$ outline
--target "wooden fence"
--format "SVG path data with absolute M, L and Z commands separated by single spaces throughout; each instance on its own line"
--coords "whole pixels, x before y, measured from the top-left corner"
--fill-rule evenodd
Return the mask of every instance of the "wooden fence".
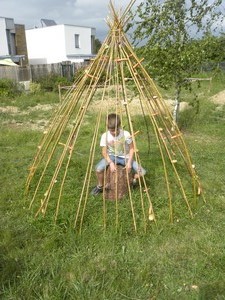
M 5 78 L 10 79 L 16 82 L 27 81 L 31 81 L 32 79 L 30 67 L 23 67 L 17 66 L 19 67 L 9 66 L 0 66 L 0 79 L 1 79 Z
M 22 66 L 0 66 L 0 79 L 5 78 L 11 79 L 12 80 L 16 82 L 33 81 L 37 81 L 39 78 L 47 76 L 51 74 L 55 74 L 56 75 L 65 77 L 69 80 L 71 80 L 79 68 L 87 66 L 88 62 L 78 63 L 72 63 L 64 62 L 66 63 L 61 62 L 63 63 L 50 64 L 34 65 L 26 66 L 20 67 Z
M 49 64 L 34 65 L 26 66 L 20 66 L 16 67 L 12 66 L 0 66 L 0 79 L 5 78 L 11 79 L 16 82 L 37 81 L 39 78 L 47 76 L 50 74 L 53 74 L 65 77 L 70 81 L 76 73 L 79 68 L 87 66 L 89 62 L 78 63 L 62 62 L 63 63 Z M 215 65 L 225 72 L 225 62 L 222 62 L 218 64 L 207 64 L 201 67 L 201 72 L 207 72 L 212 71 L 215 67 Z

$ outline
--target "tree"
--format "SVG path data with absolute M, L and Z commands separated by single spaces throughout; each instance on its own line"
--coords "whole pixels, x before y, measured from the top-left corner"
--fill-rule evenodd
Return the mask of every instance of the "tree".
M 94 43 L 94 53 L 98 53 L 99 49 L 100 49 L 102 44 L 101 41 L 97 38 L 95 38 Z
M 200 48 L 198 40 L 208 36 L 219 27 L 222 15 L 219 9 L 222 2 L 221 0 L 216 0 L 210 5 L 208 0 L 146 0 L 137 7 L 136 16 L 138 19 L 134 33 L 134 41 L 145 41 L 145 45 L 140 48 L 140 51 L 146 59 L 146 66 L 153 77 L 157 79 L 160 85 L 164 87 L 174 86 L 176 92 L 175 99 L 176 103 L 174 111 L 174 119 L 177 120 L 177 116 L 179 109 L 179 105 L 181 98 L 181 92 L 182 88 L 186 88 L 191 83 L 186 79 L 197 71 L 207 56 L 206 47 Z
M 203 48 L 205 48 L 205 50 L 207 58 L 207 62 L 211 62 L 215 64 L 217 64 L 224 61 L 225 59 L 225 38 L 224 34 L 223 34 L 219 36 L 215 36 L 211 35 L 205 37 L 201 42 Z

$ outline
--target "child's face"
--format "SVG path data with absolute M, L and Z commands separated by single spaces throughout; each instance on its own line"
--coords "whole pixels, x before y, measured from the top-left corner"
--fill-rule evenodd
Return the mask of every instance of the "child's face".
M 120 129 L 118 128 L 116 129 L 109 129 L 109 133 L 110 132 L 112 136 L 118 136 L 119 134 Z

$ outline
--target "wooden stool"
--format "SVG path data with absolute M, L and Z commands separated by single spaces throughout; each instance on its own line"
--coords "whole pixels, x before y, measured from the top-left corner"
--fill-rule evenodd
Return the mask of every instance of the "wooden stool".
M 105 198 L 107 199 L 114 200 L 123 198 L 128 192 L 128 184 L 131 185 L 132 181 L 132 175 L 131 171 L 128 175 L 128 181 L 125 167 L 121 165 L 117 165 L 117 171 L 115 172 L 110 172 L 110 168 L 108 167 L 106 171 L 106 179 L 105 184 L 106 182 L 105 194 Z

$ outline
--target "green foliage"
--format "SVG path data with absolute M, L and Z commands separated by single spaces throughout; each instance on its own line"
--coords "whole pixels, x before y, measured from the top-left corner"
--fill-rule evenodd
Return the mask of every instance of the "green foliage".
M 39 93 L 41 90 L 41 84 L 40 83 L 32 82 L 31 81 L 29 88 L 30 93 L 33 94 Z
M 102 44 L 100 40 L 96 38 L 94 42 L 94 44 L 95 50 L 94 48 L 94 53 L 98 53 L 99 49 L 101 48 Z
M 21 94 L 21 88 L 18 84 L 13 81 L 9 79 L 3 78 L 5 79 L 0 79 L 0 97 L 7 97 L 5 98 L 13 97 L 17 96 Z
M 58 92 L 58 87 L 59 85 L 64 86 L 71 85 L 71 82 L 67 79 L 64 77 L 53 74 L 49 74 L 48 76 L 42 77 L 38 80 L 37 79 L 37 83 L 39 83 L 42 91 L 48 92 L 52 91 L 54 92 Z
M 146 43 L 138 51 L 145 57 L 146 67 L 151 75 L 162 87 L 167 88 L 173 86 L 175 90 L 175 99 L 180 103 L 181 89 L 189 87 L 190 83 L 187 78 L 192 77 L 194 73 L 198 72 L 203 63 L 209 59 L 210 48 L 216 49 L 217 41 L 211 37 L 216 22 L 218 24 L 223 18 L 221 11 L 221 0 L 215 1 L 212 4 L 207 1 L 184 1 L 186 0 L 178 1 L 170 0 L 168 1 L 148 0 L 138 6 L 137 12 L 138 20 L 134 35 L 134 39 L 137 43 L 141 41 Z M 202 39 L 201 41 L 192 37 L 195 35 Z
M 211 62 L 215 63 L 216 66 L 217 64 L 218 63 L 223 62 L 225 59 L 224 49 L 225 47 L 225 38 L 223 33 L 221 36 L 214 36 L 209 34 L 199 41 L 199 48 L 203 49 L 204 52 L 206 57 L 205 61 L 209 63 Z

